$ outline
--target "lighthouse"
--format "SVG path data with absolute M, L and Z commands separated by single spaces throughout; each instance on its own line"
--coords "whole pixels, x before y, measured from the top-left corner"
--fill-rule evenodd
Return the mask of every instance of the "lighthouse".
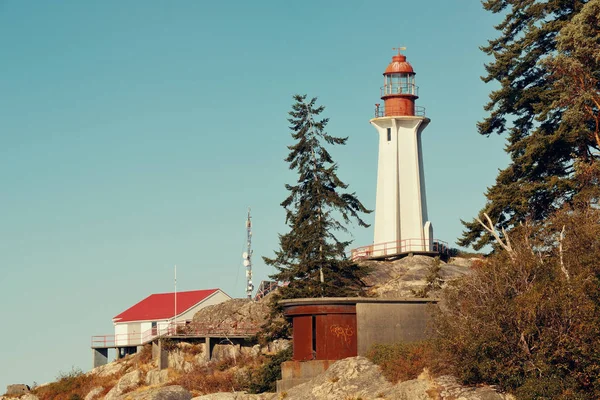
M 379 138 L 378 165 L 374 232 L 374 243 L 361 255 L 371 258 L 386 257 L 410 253 L 429 253 L 438 251 L 433 240 L 433 226 L 428 219 L 421 135 L 431 120 L 425 116 L 424 108 L 414 105 L 419 96 L 413 68 L 400 51 L 405 48 L 394 48 L 398 51 L 383 73 L 384 82 L 381 88 L 381 98 L 384 104 L 376 104 L 375 117 L 369 121 L 377 131 Z

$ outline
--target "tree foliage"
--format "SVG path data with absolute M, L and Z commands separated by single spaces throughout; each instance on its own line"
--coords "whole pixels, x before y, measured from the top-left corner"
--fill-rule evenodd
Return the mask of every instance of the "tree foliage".
M 501 34 L 481 49 L 494 58 L 486 67 L 487 75 L 482 78 L 485 82 L 496 81 L 501 87 L 490 94 L 490 102 L 484 107 L 489 114 L 478 126 L 479 134 L 487 135 L 508 133 L 506 150 L 512 159 L 509 166 L 499 172 L 495 184 L 486 191 L 487 203 L 479 215 L 480 220 L 485 212 L 502 228 L 508 229 L 526 221 L 542 221 L 578 193 L 598 185 L 597 175 L 600 145 L 597 139 L 598 127 L 598 77 L 598 0 L 574 0 L 484 0 L 485 10 L 506 15 L 496 28 Z M 466 229 L 458 243 L 462 246 L 472 245 L 477 251 L 492 240 L 492 236 L 485 232 L 477 221 L 463 222 Z
M 456 374 L 466 382 L 495 384 L 516 394 L 517 398 L 554 399 L 600 399 L 600 286 L 600 209 L 582 201 L 573 206 L 565 205 L 544 222 L 520 226 L 509 232 L 511 249 L 497 252 L 476 267 L 471 275 L 444 291 L 441 310 L 435 319 L 442 347 L 454 366 Z
M 286 209 L 286 223 L 291 230 L 287 233 L 279 236 L 280 246 L 273 258 L 264 257 L 265 262 L 269 265 L 275 266 L 278 272 L 271 277 L 288 285 L 281 289 L 280 296 L 286 298 L 357 295 L 363 285 L 361 279 L 366 273 L 364 269 L 346 258 L 346 251 L 350 242 L 338 239 L 337 232 L 347 232 L 347 224 L 354 221 L 364 227 L 369 226 L 361 219 L 360 214 L 369 212 L 353 193 L 343 192 L 349 187 L 336 175 L 337 165 L 324 145 L 344 145 L 347 139 L 333 136 L 325 132 L 328 118 L 318 119 L 325 107 L 316 105 L 316 98 L 307 101 L 306 95 L 295 95 L 289 120 L 292 137 L 296 143 L 288 147 L 290 151 L 285 161 L 289 163 L 289 168 L 298 172 L 298 179 L 295 185 L 286 184 L 289 195 L 281 204 Z

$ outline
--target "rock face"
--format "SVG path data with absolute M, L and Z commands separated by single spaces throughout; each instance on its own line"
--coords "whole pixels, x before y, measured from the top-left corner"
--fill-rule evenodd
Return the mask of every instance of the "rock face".
M 91 400 L 98 399 L 104 389 L 103 387 L 97 387 L 95 388 L 94 388 L 88 393 L 84 399 L 85 400 Z
M 193 318 L 193 323 L 197 323 L 201 324 L 210 330 L 225 330 L 231 334 L 238 333 L 257 332 L 264 323 L 269 312 L 268 303 L 265 299 L 258 301 L 254 301 L 247 299 L 234 299 L 215 305 L 206 307 L 198 311 Z
M 406 257 L 392 261 L 363 261 L 359 264 L 372 267 L 371 273 L 364 279 L 366 284 L 371 287 L 369 293 L 377 297 L 384 298 L 414 297 L 416 292 L 427 287 L 427 278 L 436 260 L 431 257 L 417 255 Z M 450 281 L 456 279 L 469 273 L 472 261 L 465 259 L 453 259 L 448 263 L 439 260 L 441 269 L 438 274 L 439 278 L 444 282 Z
M 141 371 L 135 370 L 124 375 L 117 383 L 108 393 L 105 398 L 105 400 L 115 400 L 119 399 L 121 395 L 125 392 L 131 391 L 139 386 L 141 382 Z
M 11 384 L 13 385 L 8 385 L 7 388 L 6 395 L 9 396 L 20 396 L 26 394 L 30 392 L 30 388 L 28 385 L 22 384 Z
M 424 372 L 418 379 L 401 382 L 395 385 L 388 382 L 383 378 L 378 367 L 362 356 L 341 360 L 332 365 L 327 371 L 310 381 L 288 390 L 286 399 L 297 399 L 310 400 L 325 399 L 330 400 L 352 398 L 370 399 L 421 400 L 507 400 L 513 397 L 497 393 L 490 387 L 471 388 L 459 385 L 454 378 L 447 376 L 433 378 Z
M 152 370 L 148 371 L 146 377 L 145 381 L 146 385 L 151 386 L 155 386 L 162 385 L 169 382 L 169 372 L 166 368 L 165 370 Z
M 87 374 L 91 374 L 103 377 L 105 377 L 116 374 L 122 372 L 123 369 L 128 367 L 127 359 L 123 359 L 118 362 L 113 362 L 94 368 Z
M 379 368 L 364 357 L 355 357 L 337 361 L 325 372 L 305 383 L 297 386 L 283 393 L 273 394 L 250 395 L 243 393 L 221 393 L 206 395 L 194 398 L 193 400 L 274 400 L 283 398 L 293 400 L 328 400 L 351 399 L 374 400 L 378 399 L 401 400 L 515 400 L 513 396 L 500 394 L 489 387 L 465 387 L 458 384 L 455 378 L 448 376 L 433 378 L 425 371 L 418 379 L 392 384 L 384 379 Z
M 120 398 L 118 400 L 188 400 L 192 399 L 192 394 L 181 386 L 173 385 L 175 386 L 168 386 L 159 388 L 155 388 L 143 391 L 137 392 L 128 393 Z
M 363 399 L 374 398 L 381 394 L 388 394 L 391 390 L 393 385 L 385 380 L 378 367 L 363 357 L 355 357 L 342 360 L 335 363 L 325 372 L 306 383 L 297 386 L 287 391 L 287 398 L 292 399 L 328 399 L 333 400 L 359 397 Z
M 14 397 L 18 395 L 0 396 L 0 400 L 17 400 L 15 399 L 24 400 L 38 400 L 40 399 L 36 396 L 30 393 L 26 393 L 28 394 L 21 395 L 20 397 Z M 7 395 L 9 394 L 7 393 L 6 393 Z
M 192 400 L 271 400 L 280 399 L 284 397 L 278 395 L 273 393 L 269 393 L 254 395 L 243 393 L 214 393 L 192 398 Z

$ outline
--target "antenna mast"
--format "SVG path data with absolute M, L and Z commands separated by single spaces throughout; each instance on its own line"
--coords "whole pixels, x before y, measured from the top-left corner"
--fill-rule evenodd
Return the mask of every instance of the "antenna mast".
M 250 208 L 248 208 L 248 215 L 246 223 L 247 233 L 247 250 L 243 254 L 243 263 L 246 268 L 246 277 L 247 281 L 246 286 L 246 294 L 248 299 L 252 299 L 252 294 L 254 287 L 252 281 L 252 260 L 251 262 L 252 254 L 251 244 L 252 234 L 252 224 L 251 219 Z

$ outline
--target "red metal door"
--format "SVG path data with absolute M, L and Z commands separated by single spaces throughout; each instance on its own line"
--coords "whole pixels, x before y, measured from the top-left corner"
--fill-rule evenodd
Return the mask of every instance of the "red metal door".
M 348 357 L 353 357 L 357 355 L 357 337 L 356 314 L 326 314 L 316 316 L 316 332 L 317 338 L 316 359 L 327 360 L 336 360 Z
M 295 316 L 293 319 L 293 360 L 297 361 L 312 360 L 313 358 L 313 339 L 312 334 L 313 330 L 312 323 L 312 315 L 305 315 L 303 316 Z

